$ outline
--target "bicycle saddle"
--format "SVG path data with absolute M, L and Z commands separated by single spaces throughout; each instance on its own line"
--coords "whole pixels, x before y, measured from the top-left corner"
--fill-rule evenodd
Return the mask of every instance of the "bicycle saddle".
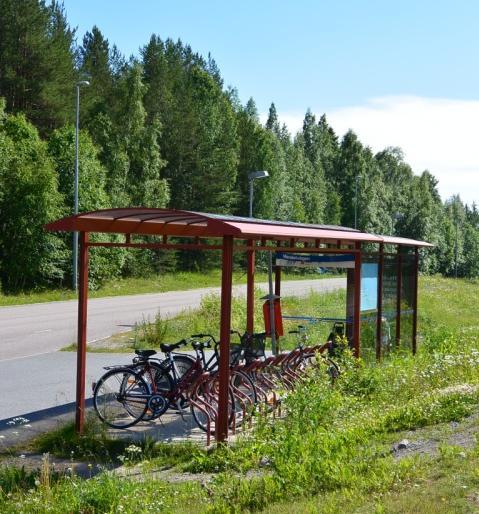
M 135 354 L 143 358 L 147 358 L 158 353 L 154 350 L 135 350 Z
M 182 340 L 181 342 L 168 344 L 164 343 L 161 343 L 160 346 L 161 351 L 165 353 L 169 353 L 180 348 L 183 344 Z

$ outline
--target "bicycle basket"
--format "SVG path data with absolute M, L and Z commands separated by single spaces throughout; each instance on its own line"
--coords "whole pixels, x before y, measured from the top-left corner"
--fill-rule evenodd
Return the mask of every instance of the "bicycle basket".
M 244 350 L 245 358 L 246 360 L 250 360 L 258 358 L 265 356 L 266 334 L 264 331 L 263 333 L 259 333 L 249 334 L 245 333 L 241 339 L 242 346 Z

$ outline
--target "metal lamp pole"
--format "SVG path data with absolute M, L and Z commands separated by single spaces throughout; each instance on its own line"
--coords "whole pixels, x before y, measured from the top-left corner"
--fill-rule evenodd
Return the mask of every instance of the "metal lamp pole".
M 78 209 L 79 171 L 78 160 L 79 148 L 79 122 L 80 100 L 80 86 L 89 86 L 89 81 L 84 80 L 76 83 L 76 110 L 75 145 L 75 159 L 74 182 L 74 215 L 78 214 Z M 78 232 L 73 232 L 73 288 L 76 292 L 78 288 Z
M 269 177 L 269 173 L 266 171 L 253 171 L 248 174 L 249 188 L 249 217 L 252 218 L 253 216 L 253 183 L 255 179 L 260 179 Z
M 358 183 L 360 178 L 360 174 L 355 177 L 355 202 L 354 221 L 354 227 L 356 230 L 357 226 L 357 217 L 358 197 Z
M 398 212 L 395 212 L 391 217 L 391 234 L 393 237 L 396 233 L 396 225 L 397 221 L 401 220 L 404 216 L 402 213 Z

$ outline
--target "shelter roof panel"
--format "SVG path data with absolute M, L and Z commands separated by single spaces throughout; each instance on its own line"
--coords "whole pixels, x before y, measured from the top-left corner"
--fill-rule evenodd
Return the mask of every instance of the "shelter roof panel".
M 434 247 L 434 245 L 423 241 L 413 240 L 413 239 L 391 236 L 380 236 L 384 244 L 402 245 L 407 246 L 430 247 Z
M 168 209 L 135 207 L 129 208 L 108 209 L 84 213 L 58 220 L 46 225 L 46 230 L 153 235 L 167 235 L 183 237 L 208 237 L 212 238 L 230 235 L 239 238 L 255 238 L 280 239 L 294 238 L 300 240 L 342 241 L 342 243 L 363 242 L 394 244 L 412 246 L 433 246 L 428 243 L 402 238 L 369 234 L 347 227 L 306 224 L 284 221 L 264 220 L 208 213 Z
M 263 237 L 269 237 L 281 239 L 287 239 L 291 238 L 312 240 L 316 239 L 348 242 L 353 241 L 376 242 L 381 242 L 380 237 L 364 233 L 345 230 L 334 230 L 308 226 L 304 227 L 295 225 L 295 226 L 276 225 L 272 226 L 266 223 L 246 223 L 226 222 L 228 226 L 235 229 L 236 233 L 246 238 Z

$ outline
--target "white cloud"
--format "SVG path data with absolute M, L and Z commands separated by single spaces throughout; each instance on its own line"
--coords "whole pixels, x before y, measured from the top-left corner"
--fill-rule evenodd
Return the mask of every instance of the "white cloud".
M 353 129 L 358 135 L 363 144 L 370 146 L 375 151 L 379 151 L 388 146 L 399 146 L 404 151 L 405 159 L 417 174 L 427 168 L 439 181 L 438 188 L 444 200 L 457 192 L 464 201 L 470 204 L 474 201 L 479 202 L 479 101 L 471 101 L 429 98 L 410 96 L 388 96 L 370 100 L 363 105 L 340 108 L 326 113 L 329 123 L 340 137 L 349 129 Z M 301 128 L 304 113 L 280 113 L 281 122 L 285 122 L 293 134 Z M 312 109 L 318 116 L 323 112 L 319 109 Z

